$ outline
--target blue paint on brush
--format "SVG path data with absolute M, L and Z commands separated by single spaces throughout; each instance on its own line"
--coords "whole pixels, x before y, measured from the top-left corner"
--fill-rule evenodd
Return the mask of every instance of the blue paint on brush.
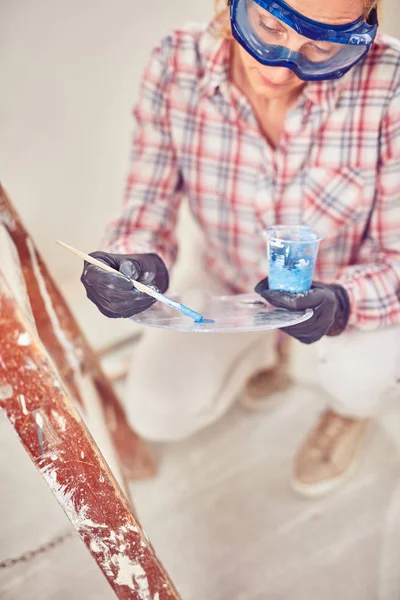
M 210 319 L 206 319 L 199 313 L 180 303 L 172 300 L 169 298 L 165 297 L 168 301 L 167 303 L 169 306 L 178 310 L 183 314 L 193 319 L 195 323 L 201 324 L 205 324 L 214 323 L 214 321 Z
M 170 298 L 159 292 L 152 290 L 157 298 L 162 302 L 172 308 L 193 319 L 195 323 L 202 324 L 210 324 L 216 322 L 211 319 L 205 319 L 201 314 L 178 302 L 173 300 Z

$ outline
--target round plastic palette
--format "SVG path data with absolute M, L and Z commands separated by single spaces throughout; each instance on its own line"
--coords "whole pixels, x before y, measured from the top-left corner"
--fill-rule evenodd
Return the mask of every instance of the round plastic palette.
M 204 318 L 214 322 L 197 322 L 160 302 L 156 302 L 151 308 L 133 317 L 132 320 L 142 325 L 151 327 L 188 332 L 211 333 L 224 333 L 247 332 L 277 329 L 301 323 L 309 319 L 313 313 L 311 309 L 295 312 L 273 307 L 256 294 L 248 294 L 224 296 L 217 296 L 210 293 L 197 290 L 189 290 L 183 294 L 169 296 L 173 299 L 186 305 L 202 314 Z

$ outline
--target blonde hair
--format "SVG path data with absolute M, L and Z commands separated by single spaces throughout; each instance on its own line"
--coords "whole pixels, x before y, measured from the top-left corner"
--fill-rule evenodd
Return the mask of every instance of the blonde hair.
M 224 39 L 233 39 L 230 23 L 229 16 L 229 8 L 227 4 L 226 0 L 214 0 L 215 21 L 216 25 L 216 35 Z
M 218 26 L 218 36 L 227 39 L 232 39 L 232 35 L 231 30 L 229 19 L 229 9 L 226 0 L 214 0 L 214 6 L 216 19 Z M 373 9 L 378 7 L 381 4 L 382 0 L 363 0 L 364 6 L 364 18 L 367 19 Z
M 382 0 L 364 0 L 364 7 L 365 5 L 364 12 L 364 18 L 368 18 L 369 15 L 374 8 L 378 8 L 381 3 Z

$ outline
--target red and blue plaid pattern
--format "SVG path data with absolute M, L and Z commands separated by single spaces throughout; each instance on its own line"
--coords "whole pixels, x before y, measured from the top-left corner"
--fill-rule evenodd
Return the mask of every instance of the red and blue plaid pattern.
M 206 265 L 234 292 L 250 291 L 267 272 L 266 242 L 262 230 L 274 224 L 305 224 L 315 227 L 325 238 L 321 245 L 315 278 L 326 283 L 338 282 L 349 291 L 352 309 L 349 325 L 365 331 L 400 323 L 400 43 L 381 35 L 367 57 L 340 81 L 307 83 L 298 102 L 288 115 L 279 147 L 273 150 L 263 136 L 249 103 L 228 80 L 231 41 L 218 39 L 214 24 L 205 30 L 189 28 L 174 32 L 154 51 L 144 75 L 139 102 L 134 111 L 136 122 L 131 165 L 122 213 L 108 227 L 105 244 L 110 251 L 125 253 L 156 251 L 171 266 L 176 258 L 177 248 L 175 226 L 182 195 L 187 198 L 194 216 L 204 233 Z

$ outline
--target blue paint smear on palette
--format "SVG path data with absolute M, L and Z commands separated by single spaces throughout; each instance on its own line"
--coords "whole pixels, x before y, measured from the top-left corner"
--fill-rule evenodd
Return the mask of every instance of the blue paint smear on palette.
M 199 313 L 179 303 L 176 303 L 179 305 L 179 309 L 184 315 L 194 319 L 194 322 L 198 324 L 207 324 L 214 323 L 215 321 L 211 319 L 206 319 Z

